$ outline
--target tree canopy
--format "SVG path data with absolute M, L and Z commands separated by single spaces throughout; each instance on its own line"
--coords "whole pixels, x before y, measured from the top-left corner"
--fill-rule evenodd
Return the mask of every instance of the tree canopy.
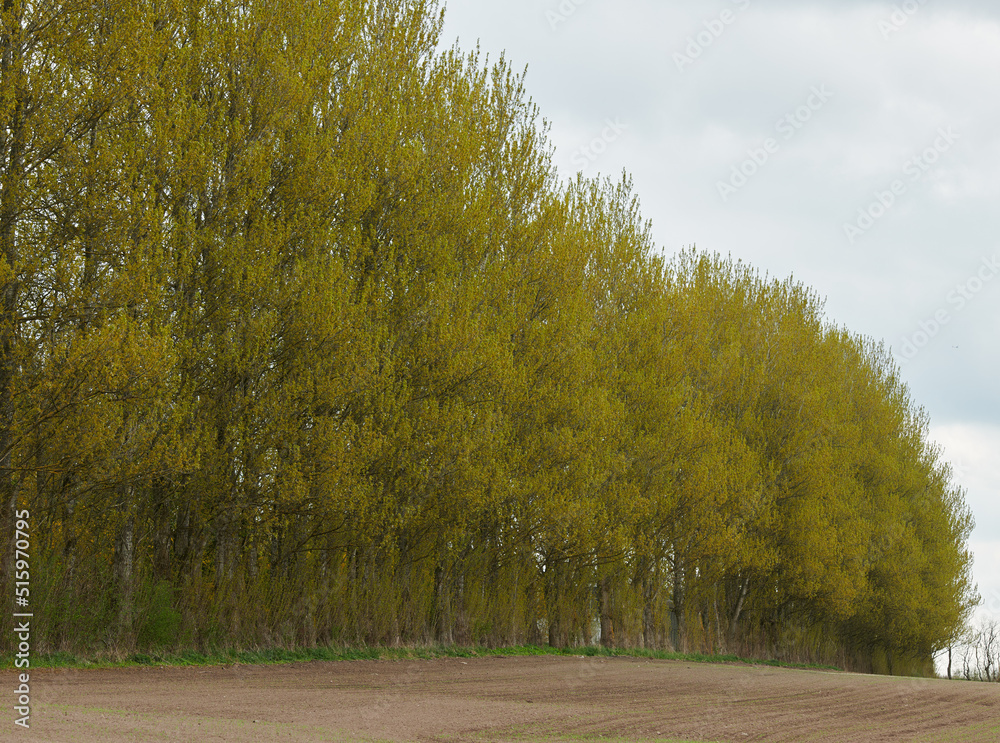
M 440 46 L 441 10 L 430 0 L 173 0 L 79 3 L 4 0 L 0 57 L 0 475 L 6 581 L 12 582 L 14 511 L 31 512 L 36 643 L 48 649 L 83 649 L 422 642 L 587 644 L 725 649 L 873 664 L 875 658 L 924 661 L 958 635 L 975 600 L 967 545 L 972 517 L 886 347 L 831 323 L 817 294 L 793 279 L 775 280 L 740 262 L 690 249 L 669 258 L 657 251 L 629 180 L 559 179 L 540 115 L 508 62 Z

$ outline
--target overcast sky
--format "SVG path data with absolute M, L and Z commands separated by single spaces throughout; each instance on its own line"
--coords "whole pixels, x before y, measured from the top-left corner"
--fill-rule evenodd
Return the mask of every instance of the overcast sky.
M 503 52 L 518 72 L 527 67 L 526 88 L 549 123 L 561 176 L 630 173 L 659 247 L 669 255 L 688 245 L 742 259 L 776 277 L 795 276 L 824 296 L 829 319 L 891 345 L 915 400 L 931 414 L 933 438 L 944 446 L 978 522 L 972 539 L 976 578 L 985 603 L 979 613 L 1000 616 L 1000 260 L 1000 5 L 993 0 L 902 0 L 896 4 L 859 0 L 585 0 L 447 0 L 443 43 L 471 50 L 478 43 L 493 61 Z

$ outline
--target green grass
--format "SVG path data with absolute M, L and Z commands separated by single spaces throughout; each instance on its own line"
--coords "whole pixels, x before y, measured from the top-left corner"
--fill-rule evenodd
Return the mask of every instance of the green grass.
M 135 653 L 127 656 L 101 655 L 86 657 L 66 653 L 32 654 L 31 661 L 32 668 L 113 668 L 147 666 L 195 666 L 239 664 L 254 665 L 316 661 L 381 660 L 529 656 L 631 657 L 704 663 L 736 663 L 785 667 L 839 670 L 832 666 L 810 665 L 744 658 L 734 655 L 688 654 L 654 650 L 632 649 L 608 649 L 600 647 L 556 648 L 545 646 L 516 646 L 497 648 L 449 646 L 381 647 L 331 647 L 288 649 L 231 650 L 223 649 L 203 653 L 192 650 L 169 652 Z M 13 668 L 14 657 L 4 654 L 0 659 L 0 668 Z

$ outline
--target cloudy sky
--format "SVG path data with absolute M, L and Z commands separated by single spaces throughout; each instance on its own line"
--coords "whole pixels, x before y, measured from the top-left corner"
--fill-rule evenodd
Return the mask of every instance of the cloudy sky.
M 901 0 L 897 3 L 847 0 L 447 0 L 443 44 L 477 45 L 494 60 L 503 52 L 517 71 L 527 67 L 526 88 L 550 125 L 559 173 L 618 176 L 630 172 L 659 246 L 668 254 L 690 245 L 740 258 L 777 277 L 793 275 L 824 295 L 829 319 L 891 345 L 914 398 L 931 416 L 933 438 L 943 446 L 978 522 L 972 539 L 976 577 L 984 602 L 980 614 L 1000 615 L 1000 227 L 1000 4 L 985 0 Z

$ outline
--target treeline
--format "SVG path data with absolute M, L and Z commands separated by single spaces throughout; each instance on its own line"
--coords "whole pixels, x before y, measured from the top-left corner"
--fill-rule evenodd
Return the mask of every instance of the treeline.
M 0 55 L 0 467 L 6 583 L 12 596 L 14 510 L 30 511 L 32 640 L 37 651 L 421 642 L 639 645 L 837 659 L 860 667 L 924 662 L 960 632 L 973 599 L 966 542 L 973 520 L 886 348 L 829 323 L 815 294 L 794 280 L 774 281 L 740 263 L 687 250 L 667 261 L 656 251 L 628 181 L 560 180 L 536 109 L 507 63 L 440 47 L 441 11 L 433 1 L 177 0 L 84 3 L 4 1 Z

